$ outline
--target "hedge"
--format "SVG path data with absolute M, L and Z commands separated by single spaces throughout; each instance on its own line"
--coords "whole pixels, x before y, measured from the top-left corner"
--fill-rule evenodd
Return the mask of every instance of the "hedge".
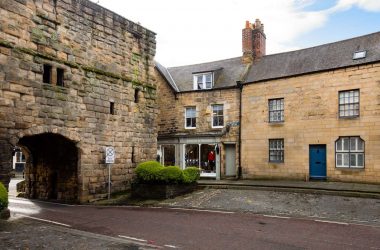
M 200 177 L 200 172 L 199 168 L 195 167 L 189 167 L 184 170 L 183 171 L 184 178 L 183 182 L 186 183 L 195 183 Z
M 150 184 L 179 184 L 183 183 L 187 184 L 194 183 L 199 179 L 200 174 L 200 170 L 195 167 L 190 167 L 183 170 L 176 166 L 172 166 L 164 167 L 159 163 L 155 161 L 148 161 L 139 164 L 136 169 L 137 180 L 139 183 Z
M 8 207 L 8 193 L 6 189 L 2 183 L 0 181 L 0 211 L 1 211 Z

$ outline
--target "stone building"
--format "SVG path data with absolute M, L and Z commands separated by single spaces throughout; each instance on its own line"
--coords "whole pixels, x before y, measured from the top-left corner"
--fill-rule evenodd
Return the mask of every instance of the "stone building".
M 240 127 L 240 112 L 241 84 L 245 79 L 253 61 L 265 55 L 265 39 L 264 28 L 260 21 L 256 20 L 254 24 L 248 22 L 242 32 L 242 44 L 243 56 L 224 60 L 192 65 L 168 68 L 156 63 L 159 97 L 158 103 L 160 108 L 158 123 L 158 150 L 163 165 L 177 165 L 183 168 L 194 166 L 201 168 L 201 177 L 221 178 L 228 177 L 237 177 L 241 175 L 240 162 L 240 145 L 239 141 Z M 212 162 L 213 154 L 215 154 L 215 162 Z
M 264 56 L 253 64 L 243 87 L 242 108 L 242 165 L 244 178 L 268 178 L 309 180 L 309 178 L 356 182 L 380 183 L 380 32 L 364 36 L 296 51 Z
M 12 150 L 18 145 L 26 156 L 26 195 L 31 198 L 48 199 L 55 199 L 68 202 L 85 202 L 104 197 L 107 193 L 108 174 L 104 159 L 104 150 L 106 146 L 115 147 L 116 159 L 111 169 L 112 192 L 128 189 L 136 163 L 156 157 L 157 128 L 154 126 L 157 113 L 156 102 L 156 86 L 154 77 L 155 33 L 87 0 L 1 0 L 0 6 L 0 180 L 7 185 L 12 167 Z

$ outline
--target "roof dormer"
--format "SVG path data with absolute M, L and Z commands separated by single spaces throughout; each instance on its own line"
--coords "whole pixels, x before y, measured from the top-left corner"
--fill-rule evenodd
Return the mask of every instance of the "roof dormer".
M 214 85 L 214 73 L 212 72 L 205 72 L 201 73 L 197 73 L 193 74 L 193 90 L 199 90 L 208 89 L 212 89 Z

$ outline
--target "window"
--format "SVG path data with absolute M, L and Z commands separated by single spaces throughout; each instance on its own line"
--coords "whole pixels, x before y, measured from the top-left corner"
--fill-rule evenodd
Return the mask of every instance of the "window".
M 284 162 L 284 139 L 269 139 L 269 162 Z
M 359 115 L 359 90 L 349 90 L 347 91 L 340 91 L 339 94 L 339 117 L 341 118 L 354 117 L 358 117 Z
M 139 89 L 135 89 L 134 98 L 134 102 L 137 103 L 139 102 L 139 94 L 140 90 Z
M 367 51 L 365 50 L 363 51 L 358 51 L 354 52 L 353 56 L 353 60 L 362 59 L 366 57 L 366 53 Z
M 269 122 L 272 123 L 279 122 L 283 122 L 284 120 L 284 98 L 279 98 L 281 99 L 270 99 L 269 102 Z
M 52 82 L 52 76 L 51 78 L 52 72 L 52 66 L 44 64 L 43 67 L 43 83 L 51 84 Z
M 222 127 L 224 126 L 224 122 L 223 105 L 221 104 L 215 104 L 217 105 L 212 105 L 212 127 L 215 128 Z
M 351 168 L 364 168 L 364 148 L 365 144 L 363 140 L 359 137 L 353 137 L 347 136 L 349 137 L 340 137 L 336 142 L 336 167 Z
M 207 73 L 203 74 L 200 74 L 194 75 L 194 84 L 193 89 L 196 90 L 207 89 L 211 89 L 213 86 L 213 73 Z
M 196 107 L 186 107 L 185 112 L 185 128 L 196 128 Z
M 114 102 L 110 102 L 110 114 L 115 115 L 115 111 Z
M 60 68 L 57 68 L 57 85 L 63 87 L 64 87 L 64 70 Z

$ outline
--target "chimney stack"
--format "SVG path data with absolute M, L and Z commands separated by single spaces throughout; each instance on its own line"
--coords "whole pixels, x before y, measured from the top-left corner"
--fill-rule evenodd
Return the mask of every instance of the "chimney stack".
M 264 26 L 259 19 L 256 19 L 254 24 L 247 21 L 245 27 L 242 31 L 242 49 L 243 55 L 242 59 L 243 63 L 250 63 L 260 58 L 266 54 L 266 37 L 264 33 Z

